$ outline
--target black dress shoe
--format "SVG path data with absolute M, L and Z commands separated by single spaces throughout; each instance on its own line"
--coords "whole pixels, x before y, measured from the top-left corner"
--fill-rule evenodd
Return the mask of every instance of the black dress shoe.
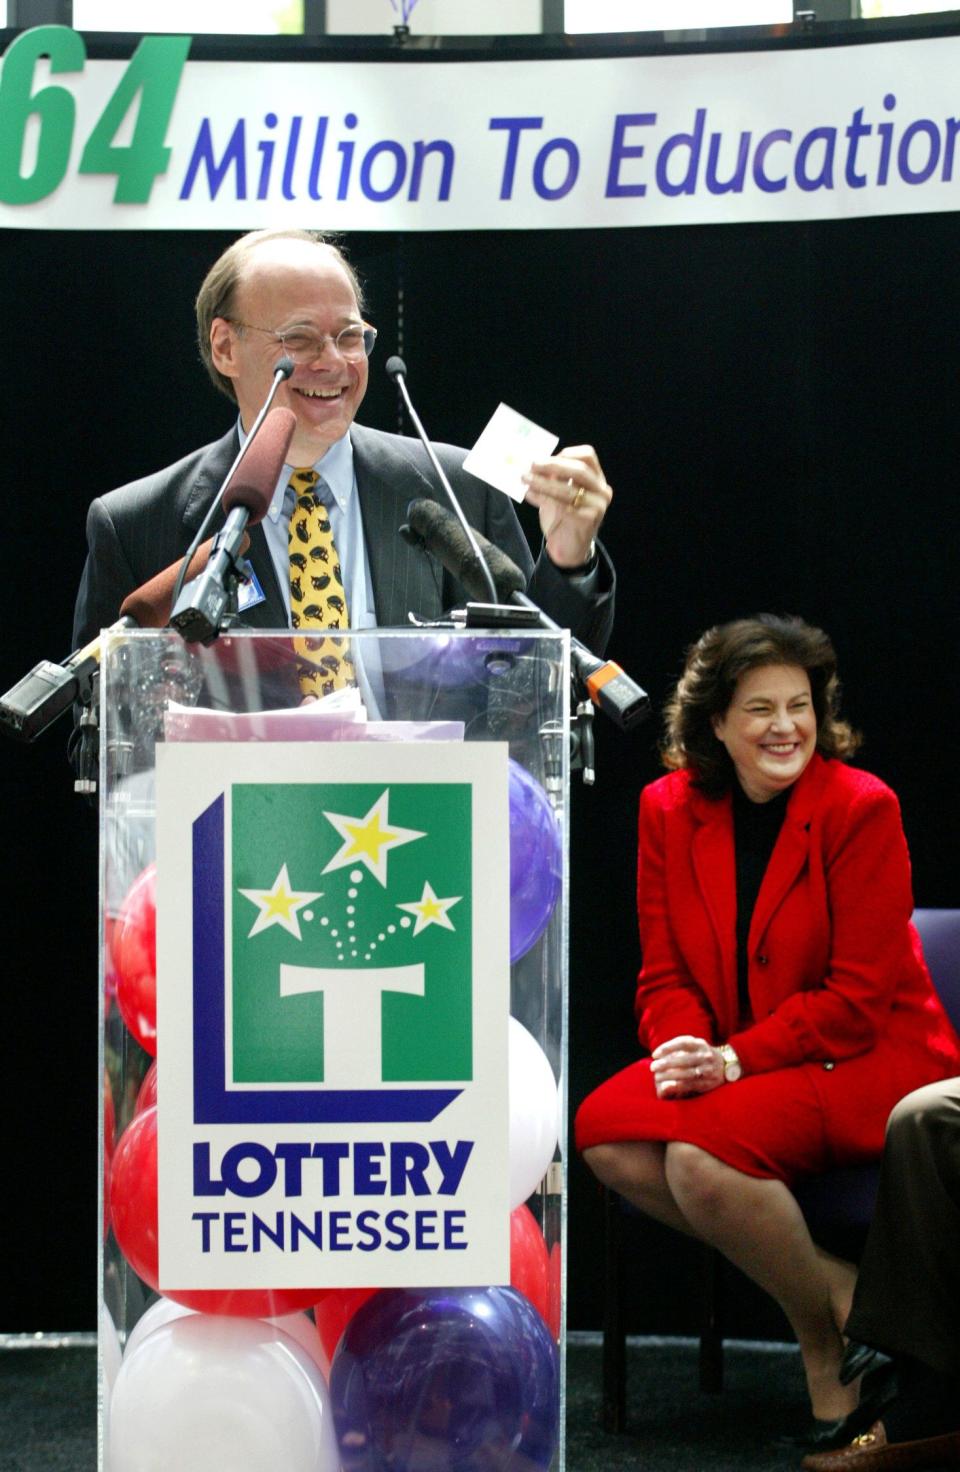
M 841 1385 L 848 1385 L 861 1375 L 870 1372 L 890 1363 L 890 1358 L 881 1351 L 855 1341 L 850 1341 L 845 1348 L 840 1367 L 839 1376 Z
M 895 1393 L 895 1383 L 884 1383 L 875 1393 L 865 1396 L 859 1405 L 845 1417 L 829 1420 L 813 1417 L 800 1433 L 783 1435 L 777 1438 L 777 1444 L 811 1452 L 825 1452 L 845 1447 L 856 1437 L 873 1425 Z

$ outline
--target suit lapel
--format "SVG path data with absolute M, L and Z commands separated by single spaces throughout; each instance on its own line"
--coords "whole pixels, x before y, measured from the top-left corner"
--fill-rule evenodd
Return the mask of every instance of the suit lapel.
M 187 488 L 182 521 L 190 536 L 195 534 L 229 471 L 238 448 L 237 431 L 235 425 L 221 440 L 214 443 L 204 457 L 193 480 Z M 250 546 L 246 555 L 252 566 L 264 596 L 264 600 L 240 614 L 239 625 L 260 628 L 283 629 L 288 627 L 286 607 L 262 526 L 258 524 L 250 529 Z M 213 536 L 223 524 L 224 518 L 218 507 L 207 534 Z
M 732 809 L 732 800 L 729 794 L 720 800 L 709 800 L 693 790 L 693 810 L 697 825 L 692 840 L 692 858 L 697 884 L 715 934 L 717 949 L 721 962 L 723 996 L 731 1001 L 732 1015 L 726 1020 L 730 1031 L 735 1021 L 737 988 L 735 927 L 736 891 Z
M 791 794 L 784 821 L 760 887 L 752 917 L 748 940 L 748 951 L 751 956 L 758 947 L 775 912 L 805 866 L 809 857 L 811 820 L 821 788 L 826 779 L 826 765 L 816 752 Z
M 181 493 L 183 497 L 183 507 L 180 517 L 183 525 L 192 536 L 198 529 L 233 463 L 239 443 L 235 425 L 219 440 L 209 446 L 203 456 L 191 481 L 186 484 Z M 223 515 L 218 509 L 211 523 L 211 531 L 215 532 L 223 522 Z
M 239 622 L 246 626 L 270 629 L 285 629 L 289 627 L 285 602 L 278 582 L 274 563 L 262 528 L 259 524 L 250 529 L 250 546 L 246 555 L 252 566 L 265 597 L 264 601 L 256 604 L 241 613 Z
M 351 429 L 355 471 L 378 627 L 408 627 L 410 610 L 425 618 L 436 618 L 443 610 L 442 574 L 436 562 L 422 550 L 411 546 L 398 534 L 410 500 L 428 495 L 437 500 L 434 487 L 407 453 L 400 439 L 356 424 Z

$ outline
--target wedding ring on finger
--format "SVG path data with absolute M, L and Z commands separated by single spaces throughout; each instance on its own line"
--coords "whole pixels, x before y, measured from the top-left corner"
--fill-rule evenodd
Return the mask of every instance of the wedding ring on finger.
M 695 1075 L 698 1079 L 703 1077 L 703 1071 L 702 1067 L 698 1065 L 695 1069 Z
M 571 510 L 578 511 L 585 497 L 585 488 L 582 486 L 578 486 L 572 496 L 571 501 Z

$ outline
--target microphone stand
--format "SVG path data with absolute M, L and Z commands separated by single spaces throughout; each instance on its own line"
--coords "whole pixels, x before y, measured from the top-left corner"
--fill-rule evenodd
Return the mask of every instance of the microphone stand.
M 488 562 L 453 490 L 414 407 L 406 385 L 406 369 L 402 358 L 393 355 L 385 365 L 387 374 L 396 382 L 407 411 L 469 544 L 490 599 L 489 604 L 470 603 L 466 605 L 464 626 L 485 628 L 548 627 L 559 630 L 559 626 L 523 594 L 515 593 L 512 605 L 499 603 L 498 591 Z M 584 785 L 593 785 L 595 778 L 592 708 L 590 702 L 581 700 L 576 705 L 575 725 L 571 730 L 571 766 L 580 768 Z M 545 738 L 554 737 L 556 733 L 545 730 L 540 734 Z
M 296 426 L 296 417 L 289 408 L 280 408 L 274 411 L 257 441 L 244 470 L 229 481 L 219 501 L 227 517 L 213 540 L 210 556 L 204 569 L 180 594 L 170 614 L 169 623 L 188 644 L 212 642 L 224 628 L 236 621 L 238 610 L 238 583 L 249 579 L 251 571 L 242 554 L 249 540 L 245 531 L 248 525 L 256 525 L 268 511 Z
M 406 385 L 406 368 L 402 358 L 393 355 L 385 364 L 386 372 L 396 383 L 403 399 L 408 414 L 472 550 L 476 558 L 489 595 L 491 604 L 496 605 L 498 601 L 497 591 L 491 572 L 481 551 L 475 535 L 468 522 L 414 407 Z
M 227 474 L 183 558 L 171 599 L 171 608 L 176 608 L 182 591 L 187 571 L 194 555 L 203 540 L 222 499 L 223 494 L 250 448 L 272 404 L 281 382 L 289 378 L 294 371 L 294 363 L 288 356 L 282 356 L 275 365 L 273 382 L 267 396 L 256 417 L 249 433 L 240 448 Z
M 246 534 L 243 525 L 236 528 L 223 527 L 215 539 L 208 565 L 186 594 L 182 593 L 171 613 L 170 626 L 178 632 L 186 643 L 210 644 L 237 620 L 239 609 L 239 583 L 249 577 L 249 565 L 239 551 Z
M 450 615 L 454 627 L 495 629 L 500 628 L 537 627 L 561 633 L 561 627 L 524 593 L 516 590 L 516 584 L 509 585 L 508 603 L 501 602 L 493 570 L 479 539 L 467 521 L 413 405 L 406 386 L 406 369 L 403 360 L 395 355 L 386 362 L 386 372 L 397 384 L 409 415 L 451 505 L 474 559 L 474 568 L 467 569 L 459 556 L 460 565 L 452 565 L 449 538 L 446 547 L 438 546 L 425 527 L 416 527 L 412 513 L 409 526 L 399 528 L 407 540 L 437 555 L 444 566 L 462 581 L 469 595 L 481 584 L 491 599 L 488 603 L 468 602 L 465 608 Z M 570 634 L 571 673 L 576 724 L 571 733 L 574 763 L 580 764 L 585 784 L 592 785 L 595 778 L 592 704 L 603 710 L 622 729 L 629 730 L 649 715 L 649 697 L 616 663 L 601 659 Z M 518 574 L 516 567 L 500 552 L 498 558 Z M 408 515 L 417 503 L 411 502 Z
M 456 627 L 467 629 L 498 629 L 537 628 L 562 632 L 562 628 L 524 594 L 514 593 L 515 604 L 467 602 L 463 610 L 452 610 L 450 621 Z M 571 691 L 570 762 L 571 770 L 580 770 L 583 785 L 594 786 L 596 776 L 594 730 L 593 726 L 594 708 L 591 700 L 582 696 L 582 676 L 573 657 L 574 645 L 585 654 L 590 654 L 571 634 Z M 540 731 L 545 743 L 549 737 L 555 741 L 558 734 L 550 725 Z M 548 781 L 548 792 L 552 784 Z
M 70 756 L 76 751 L 74 791 L 90 796 L 96 793 L 99 750 L 98 698 L 99 694 L 99 659 L 83 658 L 89 653 L 85 649 L 67 663 L 79 662 L 76 671 L 79 684 L 73 696 L 82 709 L 70 741 Z M 221 502 L 222 495 L 246 455 L 271 407 L 280 384 L 292 375 L 294 365 L 290 357 L 284 356 L 277 361 L 270 390 L 251 428 L 182 560 L 171 597 L 171 608 L 176 609 L 190 564 Z M 37 719 L 32 731 L 19 710 L 14 710 L 9 717 L 5 709 L 0 708 L 0 723 L 21 739 L 30 740 L 70 703 L 68 699 L 52 714 L 46 709 L 42 726 Z M 231 559 L 231 575 L 228 579 L 220 627 L 236 616 L 238 579 L 245 565 L 238 555 Z M 19 686 L 2 698 L 6 701 L 21 690 Z M 35 687 L 39 667 L 22 684 L 33 679 Z

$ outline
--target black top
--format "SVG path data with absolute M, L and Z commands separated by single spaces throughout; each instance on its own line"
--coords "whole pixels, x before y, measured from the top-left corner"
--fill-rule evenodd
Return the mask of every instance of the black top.
M 791 788 L 765 802 L 753 802 L 747 796 L 737 780 L 733 785 L 733 804 L 736 882 L 736 938 L 738 993 L 741 1018 L 752 1017 L 749 998 L 747 941 L 753 912 L 761 884 L 784 819 Z

